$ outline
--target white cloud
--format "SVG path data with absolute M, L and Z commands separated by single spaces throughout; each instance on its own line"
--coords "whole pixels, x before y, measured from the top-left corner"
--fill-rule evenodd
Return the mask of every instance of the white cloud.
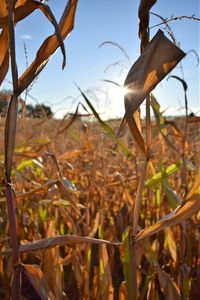
M 32 40 L 32 36 L 28 34 L 24 34 L 20 36 L 21 39 L 26 40 Z

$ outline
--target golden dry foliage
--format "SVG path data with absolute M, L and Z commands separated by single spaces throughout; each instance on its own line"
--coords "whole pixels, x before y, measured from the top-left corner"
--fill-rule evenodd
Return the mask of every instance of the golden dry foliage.
M 20 125 L 16 149 L 22 155 L 14 157 L 14 181 L 18 204 L 20 223 L 20 233 L 21 245 L 19 249 L 22 261 L 29 264 L 39 264 L 46 274 L 46 268 L 57 267 L 48 258 L 52 253 L 56 253 L 54 258 L 58 263 L 61 274 L 60 283 L 63 288 L 63 292 L 70 298 L 94 299 L 97 295 L 101 295 L 101 282 L 105 281 L 110 272 L 103 273 L 108 257 L 114 296 L 126 297 L 127 293 L 123 268 L 131 268 L 130 262 L 126 263 L 128 253 L 126 249 L 117 244 L 107 243 L 107 255 L 92 242 L 101 243 L 100 237 L 110 241 L 120 242 L 126 229 L 131 223 L 132 213 L 138 182 L 137 176 L 141 175 L 142 158 L 137 151 L 133 151 L 134 158 L 137 154 L 137 164 L 133 168 L 134 160 L 128 160 L 122 151 L 115 151 L 115 155 L 111 154 L 112 141 L 104 135 L 103 130 L 95 123 L 88 123 L 88 138 L 93 147 L 93 151 L 87 150 L 76 156 L 68 156 L 60 161 L 60 167 L 68 194 L 65 194 L 58 183 L 60 179 L 56 166 L 51 158 L 46 156 L 47 151 L 55 153 L 58 158 L 63 153 L 73 153 L 75 149 L 84 145 L 81 129 L 82 125 L 81 121 L 75 121 L 69 130 L 60 134 L 59 138 L 54 138 L 59 126 L 59 122 L 51 120 L 41 125 L 38 134 L 27 143 L 33 132 L 36 120 L 24 120 Z M 147 179 L 142 194 L 143 201 L 140 212 L 139 225 L 143 228 L 155 222 L 171 211 L 174 205 L 179 206 L 176 197 L 170 198 L 163 188 L 163 184 L 167 181 L 180 198 L 184 191 L 182 185 L 181 174 L 182 162 L 178 163 L 180 156 L 159 137 L 158 129 L 154 128 L 153 133 L 152 147 L 155 155 L 152 161 L 152 169 L 148 168 Z M 163 281 L 169 282 L 168 275 L 176 283 L 180 292 L 179 274 L 180 254 L 182 250 L 180 230 L 179 226 L 170 227 L 171 232 L 160 232 L 157 236 L 153 235 L 150 240 L 159 242 L 159 248 L 146 245 L 148 238 L 143 240 L 138 249 L 138 283 L 142 299 L 146 299 L 146 295 L 164 294 L 166 290 Z M 197 250 L 198 238 L 198 216 L 193 216 L 187 223 L 187 231 L 191 233 L 187 238 L 190 246 L 186 253 L 184 266 L 191 269 L 186 282 L 186 286 L 191 281 L 193 287 L 191 291 L 193 293 L 197 282 L 193 274 L 198 265 L 198 254 Z M 197 171 L 195 166 L 200 163 L 194 147 L 189 145 L 188 152 L 188 160 L 193 159 L 194 166 L 188 165 L 190 185 L 194 184 L 194 178 Z M 12 253 L 5 235 L 1 235 L 1 251 L 3 265 L 7 266 L 7 256 Z M 189 143 L 200 147 L 194 126 L 189 124 Z M 26 151 L 34 149 L 36 144 L 45 143 L 36 153 L 38 157 L 26 158 Z M 168 124 L 166 129 L 173 139 L 175 146 L 179 148 L 180 142 L 176 137 Z M 46 277 L 52 290 L 58 277 L 52 274 L 51 278 Z M 168 155 L 162 159 L 163 166 L 162 173 L 159 166 L 161 154 L 166 149 Z M 160 267 L 164 273 L 159 284 L 156 275 Z M 122 139 L 125 145 L 130 138 L 127 131 Z M 5 212 L 5 200 L 1 202 L 2 212 L 2 217 Z M 179 120 L 176 124 L 181 131 L 183 120 Z M 156 266 L 153 259 L 155 253 L 159 253 Z M 1 278 L 5 278 L 6 274 L 4 267 L 1 272 Z M 113 128 L 117 128 L 118 122 L 108 124 Z M 27 133 L 27 122 L 32 123 Z M 6 229 L 7 219 L 1 225 Z M 99 142 L 100 138 L 104 138 L 103 144 Z M 100 256 L 103 259 L 100 270 Z M 103 210 L 104 218 L 99 217 Z M 46 146 L 47 140 L 52 142 Z M 80 246 L 72 246 L 78 242 Z M 89 237 L 98 239 L 92 241 Z M 88 241 L 91 246 L 87 246 Z

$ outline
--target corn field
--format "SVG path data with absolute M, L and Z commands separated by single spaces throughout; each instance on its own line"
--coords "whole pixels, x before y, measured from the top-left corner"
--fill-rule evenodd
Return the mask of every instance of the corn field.
M 183 86 L 185 98 L 185 117 L 170 119 L 163 116 L 159 103 L 153 94 L 153 89 L 186 55 L 176 44 L 174 40 L 168 39 L 160 29 L 151 40 L 149 34 L 149 13 L 156 0 L 141 0 L 138 11 L 141 54 L 128 72 L 124 85 L 126 91 L 124 99 L 125 113 L 122 121 L 103 121 L 87 95 L 77 86 L 83 101 L 70 118 L 61 120 L 18 118 L 18 107 L 20 95 L 28 88 L 43 69 L 57 48 L 61 49 L 63 57 L 62 69 L 66 64 L 66 58 L 64 41 L 75 25 L 75 16 L 78 0 L 69 0 L 58 23 L 48 5 L 42 1 L 26 0 L 0 0 L 0 86 L 4 81 L 9 69 L 12 75 L 12 94 L 5 118 L 0 119 L 1 140 L 0 145 L 0 299 L 18 300 L 22 299 L 45 300 L 77 299 L 121 300 L 188 299 L 195 300 L 200 299 L 200 213 L 200 180 L 199 165 L 200 161 L 199 118 L 188 114 L 187 84 L 181 77 L 170 76 Z M 41 10 L 46 18 L 54 25 L 55 33 L 44 41 L 36 54 L 35 59 L 22 75 L 18 76 L 16 53 L 15 26 L 37 9 Z M 81 104 L 96 119 L 92 122 L 84 121 L 77 116 Z M 140 116 L 140 105 L 146 102 L 146 116 L 143 121 Z M 21 103 L 24 111 L 26 103 Z M 150 107 L 154 113 L 151 117 Z

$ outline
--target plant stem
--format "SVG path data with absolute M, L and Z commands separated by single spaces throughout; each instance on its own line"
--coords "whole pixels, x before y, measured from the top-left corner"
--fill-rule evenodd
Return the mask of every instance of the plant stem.
M 12 244 L 13 258 L 13 266 L 16 267 L 19 263 L 20 258 L 19 255 L 19 244 L 17 231 L 16 212 L 16 208 L 14 202 L 14 197 L 15 197 L 13 192 L 12 187 L 10 183 L 6 183 L 6 192 L 7 206 L 8 216 L 10 228 L 10 232 Z
M 15 42 L 14 19 L 13 6 L 14 8 L 14 0 L 7 0 L 8 8 L 8 16 L 9 38 L 9 45 L 11 61 L 11 68 L 13 87 L 13 94 L 9 103 L 6 119 L 5 130 L 5 177 L 6 193 L 7 209 L 11 239 L 13 259 L 13 263 L 14 271 L 13 278 L 18 279 L 11 283 L 12 294 L 11 298 L 17 300 L 21 299 L 21 292 L 20 273 L 18 274 L 17 268 L 20 264 L 19 245 L 18 231 L 17 224 L 17 202 L 14 190 L 12 186 L 11 179 L 11 173 L 15 143 L 17 122 L 18 104 L 18 74 L 16 61 Z
M 142 192 L 144 185 L 145 177 L 148 164 L 148 160 L 145 160 L 145 161 L 142 168 L 142 172 L 140 177 L 139 184 L 137 190 L 135 202 L 133 216 L 132 232 L 134 238 L 135 234 L 136 236 L 138 222 L 139 220 L 139 215 L 141 206 L 142 198 Z
M 150 152 L 151 140 L 151 122 L 150 105 L 150 95 L 148 95 L 146 99 L 146 141 L 147 153 L 148 157 L 150 156 Z

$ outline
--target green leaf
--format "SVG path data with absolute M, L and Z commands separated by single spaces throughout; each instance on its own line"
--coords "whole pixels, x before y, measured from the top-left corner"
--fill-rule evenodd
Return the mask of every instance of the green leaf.
M 178 162 L 172 164 L 168 167 L 162 171 L 159 172 L 154 175 L 150 180 L 146 181 L 145 185 L 145 188 L 151 188 L 159 184 L 165 180 L 171 175 L 180 170 L 182 165 L 182 161 L 178 161 Z
M 131 264 L 130 266 L 131 261 L 131 257 L 129 243 L 129 239 L 130 227 L 126 228 L 122 235 L 122 240 L 123 258 L 123 266 L 125 281 L 127 286 L 128 294 L 129 295 L 132 293 L 130 292 L 132 288 L 131 279 Z
M 161 129 L 165 127 L 165 120 L 161 112 L 160 111 L 160 105 L 157 101 L 155 97 L 154 98 L 153 94 L 151 94 L 151 101 L 150 103 L 152 107 L 155 117 L 157 123 L 159 127 L 159 129 Z
M 79 87 L 76 85 L 81 94 L 86 102 L 90 108 L 93 114 L 101 126 L 108 134 L 112 139 L 117 141 L 116 142 L 117 144 L 127 156 L 127 157 L 132 158 L 133 156 L 130 150 L 119 140 L 118 139 L 116 140 L 116 135 L 112 128 L 102 120 L 97 112 L 90 101 L 89 100 Z
M 173 209 L 178 208 L 176 207 L 182 203 L 182 201 L 178 196 L 176 193 L 171 187 L 168 181 L 166 180 L 165 180 L 162 185 L 163 187 L 164 192 L 167 199 L 168 200 L 171 207 Z
M 156 122 L 158 126 L 160 132 L 163 138 L 167 145 L 168 145 L 174 150 L 177 152 L 179 152 L 179 151 L 169 139 L 165 133 L 164 130 L 166 126 L 166 123 L 164 118 L 161 112 L 160 111 L 160 106 L 155 97 L 151 94 L 151 106 L 153 110 L 155 116 Z
M 39 207 L 39 216 L 43 223 L 46 219 L 47 217 L 47 209 L 45 208 Z
M 38 169 L 43 169 L 43 166 L 38 160 L 34 159 L 23 159 L 25 160 L 21 160 L 23 161 L 17 166 L 16 171 L 21 172 L 25 170 L 23 169 L 29 168 L 37 170 Z

